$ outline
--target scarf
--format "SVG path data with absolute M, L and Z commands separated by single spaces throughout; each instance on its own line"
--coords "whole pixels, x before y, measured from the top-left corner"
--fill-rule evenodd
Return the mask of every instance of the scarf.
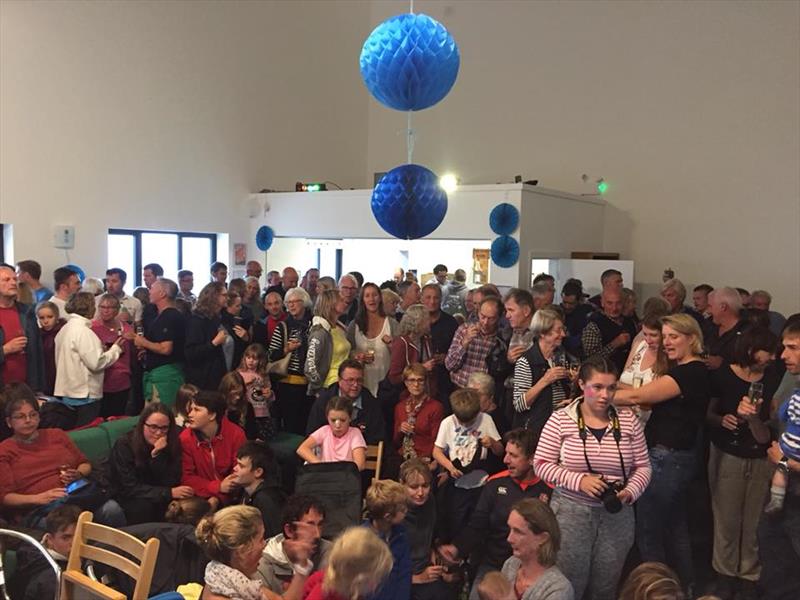
M 261 590 L 263 583 L 259 580 L 251 580 L 240 571 L 216 561 L 212 561 L 206 566 L 205 575 L 205 583 L 207 588 L 215 594 L 225 596 L 233 600 L 263 600 Z
M 419 402 L 413 403 L 410 397 L 405 401 L 405 407 L 407 418 L 407 422 L 412 425 L 416 424 L 416 418 L 427 398 L 427 395 L 423 395 Z M 404 434 L 402 442 L 402 455 L 404 460 L 418 457 L 414 445 L 413 438 L 413 434 Z

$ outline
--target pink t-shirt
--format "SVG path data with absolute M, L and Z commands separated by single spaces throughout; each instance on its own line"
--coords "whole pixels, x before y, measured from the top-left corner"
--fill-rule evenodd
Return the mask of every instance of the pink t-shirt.
M 311 436 L 315 441 L 320 449 L 320 457 L 322 462 L 326 462 L 353 461 L 353 450 L 357 448 L 366 448 L 367 445 L 359 428 L 354 427 L 350 427 L 347 433 L 341 437 L 335 437 L 332 430 L 329 425 L 324 425 L 312 433 Z

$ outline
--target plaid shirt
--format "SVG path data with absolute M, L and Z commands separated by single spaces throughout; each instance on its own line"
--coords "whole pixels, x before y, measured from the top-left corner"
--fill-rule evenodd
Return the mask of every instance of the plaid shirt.
M 488 372 L 486 360 L 489 353 L 495 343 L 496 332 L 486 335 L 478 333 L 465 348 L 462 341 L 469 324 L 464 324 L 459 326 L 454 336 L 445 360 L 445 367 L 449 371 L 452 382 L 460 388 L 467 388 L 469 376 L 475 372 Z

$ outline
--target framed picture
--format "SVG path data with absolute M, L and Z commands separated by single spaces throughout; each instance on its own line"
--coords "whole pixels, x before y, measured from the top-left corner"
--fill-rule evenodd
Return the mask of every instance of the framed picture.
M 234 243 L 234 265 L 246 265 L 247 259 L 247 245 L 244 243 Z

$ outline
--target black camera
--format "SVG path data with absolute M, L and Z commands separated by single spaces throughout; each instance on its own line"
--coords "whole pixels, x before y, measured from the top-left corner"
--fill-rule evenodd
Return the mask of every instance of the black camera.
M 252 396 L 254 399 L 258 399 L 263 397 L 263 390 L 258 388 L 256 388 L 252 390 Z
M 600 494 L 599 498 L 602 502 L 607 512 L 614 514 L 620 512 L 622 508 L 622 503 L 617 494 L 619 492 L 623 489 L 623 485 L 617 481 L 615 482 L 606 482 L 608 487 Z

